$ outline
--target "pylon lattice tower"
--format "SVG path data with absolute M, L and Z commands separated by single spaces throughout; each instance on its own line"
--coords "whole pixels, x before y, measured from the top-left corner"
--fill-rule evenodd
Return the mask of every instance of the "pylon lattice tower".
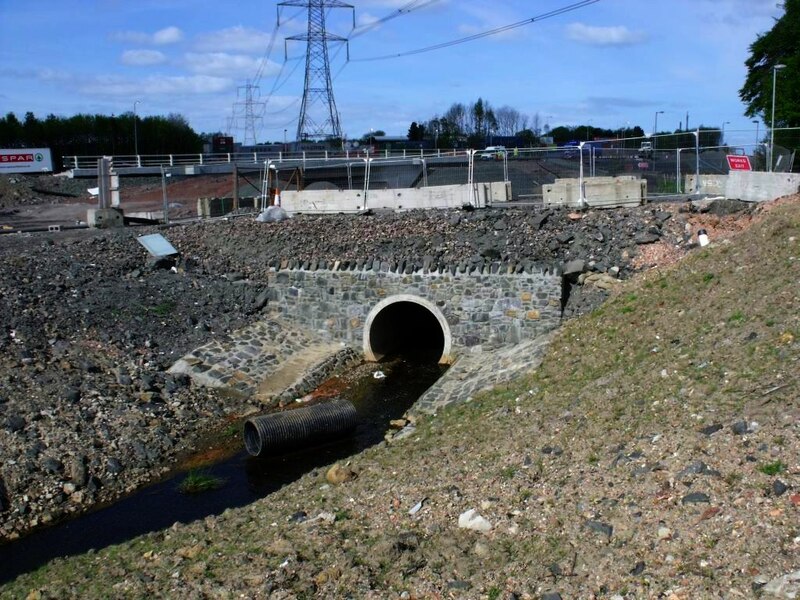
M 347 43 L 347 38 L 328 33 L 326 29 L 326 10 L 332 8 L 349 8 L 353 10 L 353 27 L 355 27 L 355 14 L 354 7 L 339 0 L 288 0 L 279 3 L 279 6 L 288 6 L 305 7 L 308 11 L 308 27 L 306 35 L 288 36 L 286 40 L 307 41 L 305 80 L 296 139 L 300 141 L 307 140 L 341 139 L 342 135 L 339 117 L 335 102 L 330 71 L 328 44 L 331 41 Z
M 241 92 L 244 91 L 244 102 L 241 101 L 234 103 L 233 112 L 233 117 L 228 126 L 230 129 L 239 127 L 240 120 L 243 120 L 244 137 L 243 138 L 243 146 L 257 145 L 256 134 L 256 125 L 261 123 L 265 109 L 267 103 L 257 100 L 260 94 L 259 87 L 254 85 L 248 80 L 245 86 L 239 86 L 237 93 L 241 98 Z

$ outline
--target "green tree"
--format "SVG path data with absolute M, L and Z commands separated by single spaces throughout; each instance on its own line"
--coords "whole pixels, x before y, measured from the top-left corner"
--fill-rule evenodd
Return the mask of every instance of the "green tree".
M 786 67 L 777 72 L 775 100 L 775 127 L 800 127 L 800 104 L 797 100 L 800 96 L 800 0 L 786 0 L 783 4 L 784 13 L 768 32 L 758 36 L 756 40 L 750 47 L 750 56 L 745 62 L 748 72 L 745 82 L 738 94 L 747 105 L 746 115 L 752 117 L 758 116 L 766 123 L 772 123 L 773 68 L 780 63 Z M 776 132 L 776 143 L 780 143 L 782 132 Z

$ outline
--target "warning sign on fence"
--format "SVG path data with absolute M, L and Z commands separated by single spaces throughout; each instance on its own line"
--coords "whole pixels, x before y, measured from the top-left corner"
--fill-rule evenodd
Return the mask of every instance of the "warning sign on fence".
M 730 170 L 734 170 L 751 171 L 752 169 L 749 157 L 745 155 L 727 155 L 727 160 Z

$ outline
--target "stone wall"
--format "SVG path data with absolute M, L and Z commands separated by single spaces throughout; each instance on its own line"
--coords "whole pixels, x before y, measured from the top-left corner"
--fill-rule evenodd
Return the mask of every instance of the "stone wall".
M 364 327 L 371 310 L 382 300 L 401 295 L 412 295 L 428 301 L 446 321 L 450 330 L 453 354 L 516 344 L 522 341 L 532 339 L 557 327 L 560 323 L 561 276 L 541 269 L 518 273 L 464 272 L 401 273 L 377 270 L 327 271 L 282 270 L 269 274 L 269 309 L 329 339 L 338 340 L 363 348 Z

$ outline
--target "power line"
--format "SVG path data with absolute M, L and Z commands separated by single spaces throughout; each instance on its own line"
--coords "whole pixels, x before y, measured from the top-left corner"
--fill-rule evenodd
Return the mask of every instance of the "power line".
M 441 0 L 413 0 L 405 5 L 397 9 L 388 15 L 368 24 L 355 28 L 350 35 L 350 39 L 360 36 L 377 27 L 382 24 L 398 17 L 406 15 L 416 10 L 426 7 Z
M 441 49 L 505 32 L 517 28 L 536 22 L 570 12 L 590 5 L 598 2 L 601 0 L 583 0 L 555 10 L 532 17 L 515 23 L 462 38 L 414 50 L 388 55 L 357 59 L 352 59 L 352 62 L 363 62 L 383 60 L 408 56 L 432 51 Z

